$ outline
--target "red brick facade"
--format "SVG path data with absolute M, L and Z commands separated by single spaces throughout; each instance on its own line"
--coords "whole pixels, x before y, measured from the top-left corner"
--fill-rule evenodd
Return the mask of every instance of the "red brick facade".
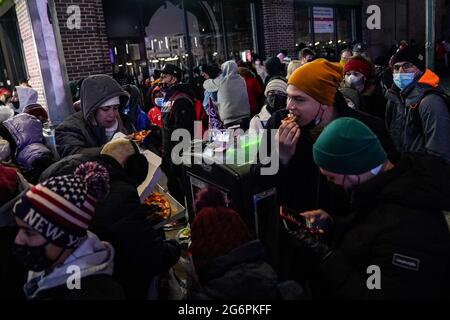
M 15 8 L 17 16 L 20 33 L 24 54 L 25 64 L 29 78 L 29 83 L 38 93 L 38 103 L 47 108 L 46 101 L 44 92 L 44 88 L 39 62 L 33 31 L 26 0 L 21 0 L 16 2 L 16 6 Z
M 263 24 L 263 32 L 266 58 L 275 55 L 281 51 L 279 50 L 287 50 L 290 56 L 295 56 L 295 34 L 294 11 L 294 0 L 262 0 Z
M 108 43 L 102 4 L 102 0 L 54 0 L 57 12 L 62 43 L 67 70 L 69 80 L 74 80 L 94 74 L 103 73 L 112 75 L 112 68 L 110 63 Z M 80 7 L 81 21 L 80 29 L 76 29 L 70 30 L 67 26 L 67 21 L 70 15 L 67 12 L 67 8 L 71 5 L 77 5 Z

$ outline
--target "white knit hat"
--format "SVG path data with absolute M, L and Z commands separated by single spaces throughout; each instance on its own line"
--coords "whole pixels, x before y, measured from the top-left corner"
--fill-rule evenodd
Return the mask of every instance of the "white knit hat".
M 119 96 L 117 96 L 112 98 L 108 100 L 107 100 L 100 105 L 99 107 L 106 107 L 118 105 L 120 104 L 120 101 Z
M 268 92 L 273 91 L 278 91 L 286 93 L 287 89 L 287 83 L 281 79 L 272 79 L 267 85 L 264 93 L 267 98 L 267 96 Z

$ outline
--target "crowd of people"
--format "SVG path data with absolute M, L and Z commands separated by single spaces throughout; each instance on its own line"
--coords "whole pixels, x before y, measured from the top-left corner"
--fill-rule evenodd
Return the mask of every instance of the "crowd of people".
M 143 89 L 131 84 L 122 86 L 109 75 L 93 75 L 70 83 L 74 113 L 57 126 L 55 132 L 56 155 L 42 134 L 49 121 L 47 110 L 38 104 L 38 93 L 25 80 L 11 91 L 0 88 L 0 297 L 7 299 L 73 300 L 82 299 L 167 299 L 161 284 L 174 277 L 173 268 L 180 260 L 189 262 L 188 279 L 183 285 L 186 299 L 313 299 L 336 298 L 362 299 L 419 298 L 450 298 L 450 230 L 445 214 L 450 208 L 450 100 L 440 85 L 440 76 L 425 67 L 424 55 L 417 48 L 404 42 L 389 58 L 371 58 L 362 44 L 343 50 L 338 63 L 319 58 L 313 48 L 303 48 L 294 60 L 287 59 L 287 52 L 282 52 L 264 61 L 255 54 L 252 62 L 230 60 L 219 64 L 206 64 L 198 67 L 193 83 L 184 83 L 184 71 L 169 63 L 145 81 Z M 263 242 L 255 238 L 239 212 L 235 211 L 217 189 L 208 186 L 197 194 L 194 202 L 195 217 L 190 226 L 190 244 L 187 249 L 169 238 L 148 219 L 137 190 L 148 174 L 148 163 L 139 148 L 147 148 L 161 157 L 169 192 L 179 203 L 185 203 L 186 192 L 182 165 L 174 164 L 171 157 L 177 141 L 172 140 L 174 130 L 185 129 L 194 137 L 194 121 L 201 121 L 202 129 L 238 129 L 261 134 L 271 156 L 279 157 L 280 167 L 276 175 L 266 176 L 260 172 L 268 162 L 260 158 L 251 168 L 251 178 L 257 184 L 276 187 L 279 212 L 273 212 L 278 239 L 271 259 Z M 373 290 L 367 284 L 369 266 L 377 266 L 381 271 L 381 289 Z M 143 130 L 150 130 L 140 146 L 131 139 L 131 134 Z M 72 272 L 78 275 L 82 289 L 69 287 Z M 270 149 L 274 137 L 276 149 Z

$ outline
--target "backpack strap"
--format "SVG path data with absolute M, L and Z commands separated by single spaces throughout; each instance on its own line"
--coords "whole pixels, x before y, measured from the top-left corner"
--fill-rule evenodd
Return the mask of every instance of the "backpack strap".
M 439 96 L 443 99 L 445 104 L 450 112 L 449 107 L 450 107 L 448 101 L 449 101 L 449 97 L 445 92 L 438 90 L 434 89 L 430 89 L 426 91 L 425 91 L 423 96 L 419 102 L 415 104 L 410 105 L 409 107 L 411 110 L 412 117 L 415 124 L 418 129 L 423 133 L 423 125 L 421 116 L 419 110 L 419 108 L 424 99 L 431 94 L 434 94 Z
M 385 116 L 385 122 L 388 128 L 390 127 L 392 120 L 395 106 L 395 102 L 391 100 L 388 100 L 389 105 L 388 106 L 386 109 Z
M 173 94 L 168 101 L 169 103 L 170 101 L 170 108 L 169 113 L 170 118 L 172 118 L 173 112 L 173 104 L 179 99 L 184 99 L 182 98 L 189 100 L 193 107 L 194 108 L 195 108 L 194 103 L 195 105 L 195 98 L 194 98 L 187 94 L 183 92 L 178 92 L 174 94 Z
M 177 99 L 182 98 L 188 99 L 193 105 L 195 102 L 195 98 L 186 93 L 182 92 L 178 92 L 176 93 L 168 100 L 172 102 L 172 105 Z

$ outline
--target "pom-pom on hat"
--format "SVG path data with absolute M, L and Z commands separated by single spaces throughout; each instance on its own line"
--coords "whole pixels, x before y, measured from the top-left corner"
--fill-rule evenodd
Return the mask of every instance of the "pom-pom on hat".
M 106 196 L 109 190 L 109 175 L 107 169 L 96 162 L 88 162 L 77 167 L 74 174 L 51 178 L 35 186 L 25 193 L 16 203 L 13 209 L 13 214 L 39 233 L 51 243 L 64 248 L 76 248 L 84 238 L 95 210 L 95 203 Z
M 415 49 L 410 47 L 405 47 L 407 48 L 399 49 L 393 56 L 391 61 L 392 65 L 394 65 L 399 62 L 408 62 L 413 63 L 416 67 L 422 71 L 426 70 L 425 62 L 425 58 L 419 51 Z

